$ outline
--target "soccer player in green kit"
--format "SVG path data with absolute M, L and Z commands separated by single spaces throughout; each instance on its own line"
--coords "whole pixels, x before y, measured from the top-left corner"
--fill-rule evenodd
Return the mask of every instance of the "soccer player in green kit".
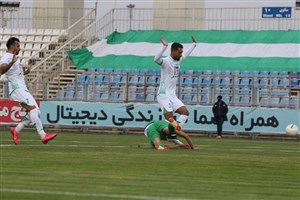
M 146 125 L 144 132 L 145 136 L 149 138 L 151 144 L 155 149 L 160 150 L 166 150 L 178 148 L 193 149 L 194 149 L 194 145 L 189 137 L 185 132 L 176 130 L 175 127 L 177 126 L 177 122 L 172 119 L 172 117 L 169 121 L 165 120 L 155 120 Z M 183 144 L 165 145 L 161 143 L 161 140 L 167 140 L 167 136 L 171 134 L 176 134 L 179 136 L 184 137 L 188 144 Z

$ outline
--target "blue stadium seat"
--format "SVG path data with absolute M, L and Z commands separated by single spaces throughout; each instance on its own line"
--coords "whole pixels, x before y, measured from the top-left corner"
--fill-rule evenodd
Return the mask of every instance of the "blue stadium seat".
M 215 75 L 221 75 L 222 71 L 220 70 L 214 70 L 212 73 Z
M 288 96 L 289 94 L 289 90 L 287 89 L 273 88 L 271 90 L 271 96 Z
M 87 75 L 86 78 L 86 83 L 89 84 L 93 84 L 94 80 L 95 80 L 95 76 L 93 75 Z
M 83 91 L 77 91 L 75 94 L 75 100 L 83 100 Z
M 203 71 L 203 74 L 206 75 L 212 75 L 212 70 L 207 70 Z
M 262 88 L 258 90 L 259 96 L 269 95 L 269 89 L 267 88 Z
M 288 72 L 286 71 L 281 71 L 278 73 L 278 77 L 288 77 Z
M 273 106 L 278 106 L 280 102 L 280 98 L 278 97 L 274 97 L 270 98 L 270 104 Z
M 241 89 L 240 87 L 239 93 L 244 95 L 248 95 L 251 94 L 251 88 L 247 87 L 242 87 Z
M 292 78 L 290 84 L 292 88 L 300 88 L 300 80 L 299 80 L 296 78 Z
M 87 75 L 94 75 L 96 71 L 96 69 L 94 68 L 88 68 L 86 72 Z
M 119 93 L 110 93 L 109 98 L 108 96 L 108 100 L 116 101 L 119 100 Z
M 221 75 L 225 75 L 228 76 L 232 73 L 231 72 L 230 70 L 225 70 L 221 72 Z
M 65 96 L 65 94 L 64 90 L 58 90 L 58 91 L 56 95 L 56 99 L 59 100 L 64 100 Z
M 240 81 L 239 85 L 242 86 L 249 86 L 250 84 L 251 79 L 247 78 L 242 78 Z
M 121 81 L 121 76 L 119 75 L 112 75 L 110 81 L 111 84 L 119 84 Z
M 238 104 L 240 103 L 240 96 L 236 96 L 238 95 L 234 96 L 233 100 L 232 101 L 233 103 Z
M 288 107 L 289 105 L 289 98 L 281 98 L 280 103 L 283 107 Z
M 148 86 L 147 88 L 146 86 L 146 92 L 149 93 L 155 93 L 156 91 L 156 87 L 152 86 Z
M 157 76 L 153 76 L 155 75 L 147 77 L 146 82 L 148 84 L 157 84 Z
M 193 95 L 187 94 L 185 95 L 183 95 L 182 101 L 184 102 L 188 102 L 187 103 L 192 101 L 192 99 Z
M 122 69 L 118 68 L 114 69 L 112 74 L 117 75 L 121 75 L 122 73 Z
M 292 71 L 294 72 L 289 72 L 289 76 L 292 78 L 300 78 L 300 72 L 298 72 Z
M 291 106 L 295 106 L 299 105 L 299 99 L 296 97 L 291 97 L 289 100 L 289 102 Z
M 138 101 L 144 101 L 145 99 L 144 98 L 144 94 L 136 94 L 136 96 L 135 100 Z
M 150 102 L 155 101 L 155 94 L 147 94 L 146 99 L 146 101 L 152 101 Z
M 278 71 L 270 71 L 270 73 L 269 73 L 271 77 L 278 77 L 279 74 Z
M 129 84 L 133 84 L 134 85 L 139 83 L 139 81 L 140 77 L 138 75 L 134 75 L 134 76 L 129 77 L 129 81 L 128 82 Z
M 108 100 L 108 93 L 100 93 L 100 100 Z
M 74 90 L 68 90 L 67 92 L 66 90 L 65 99 L 68 100 L 73 100 L 74 98 L 74 92 L 75 94 Z
M 240 75 L 240 71 L 239 70 L 235 70 L 230 73 L 235 76 L 239 76 Z
M 254 77 L 257 77 L 259 75 L 259 71 L 255 70 L 254 71 L 250 71 L 249 74 L 250 75 Z
M 191 77 L 187 77 L 183 79 L 183 84 L 182 82 L 183 87 L 185 85 L 192 85 L 194 81 L 195 80 Z
M 111 68 L 105 68 L 105 74 L 112 74 L 114 70 Z
M 184 74 L 187 75 L 193 75 L 194 74 L 194 70 L 184 70 Z
M 202 94 L 208 94 L 209 90 L 209 87 L 202 87 L 200 88 L 199 89 L 199 93 Z
M 242 70 L 244 71 L 240 71 L 240 76 L 245 77 L 251 76 L 250 75 L 250 71 L 246 70 Z
M 95 84 L 101 84 L 103 81 L 103 75 L 96 75 L 94 80 Z
M 231 81 L 229 77 L 226 77 L 221 80 L 221 84 L 219 85 L 229 86 L 230 85 L 230 81 Z
M 260 79 L 259 84 L 260 87 L 267 87 L 269 84 L 269 80 L 266 78 L 262 78 L 264 79 Z
M 67 84 L 66 89 L 65 87 L 65 91 L 74 91 L 75 89 L 75 85 L 73 84 Z
M 240 100 L 240 103 L 243 104 L 249 105 L 250 103 L 250 97 L 248 96 L 243 95 Z
M 212 83 L 212 79 L 210 77 L 206 77 L 202 79 L 201 85 L 203 85 L 210 86 Z
M 267 71 L 260 71 L 259 75 L 257 76 L 262 77 L 268 77 L 269 76 L 269 72 Z
M 192 90 L 192 87 L 190 86 L 186 86 L 181 88 L 181 93 L 184 94 L 190 94 Z
M 221 79 L 219 76 L 217 76 L 213 79 L 213 83 L 218 86 L 219 85 L 220 85 L 222 80 Z
M 205 96 L 201 96 L 201 103 L 205 103 L 206 104 L 210 102 L 208 102 L 209 100 L 207 95 L 203 95 Z
M 78 74 L 76 78 L 77 85 L 78 84 L 83 84 L 81 85 L 85 84 L 85 82 L 86 76 L 83 74 Z
M 259 103 L 261 106 L 268 106 L 269 104 L 269 98 L 267 97 L 261 97 Z
M 277 87 L 279 84 L 279 80 L 276 78 L 272 78 L 271 81 L 271 86 L 273 87 Z
M 135 68 L 136 69 L 130 69 L 129 71 L 129 75 L 139 75 L 140 70 Z
M 289 86 L 289 80 L 286 78 L 282 78 L 284 79 L 280 79 L 279 82 L 279 86 L 285 87 Z

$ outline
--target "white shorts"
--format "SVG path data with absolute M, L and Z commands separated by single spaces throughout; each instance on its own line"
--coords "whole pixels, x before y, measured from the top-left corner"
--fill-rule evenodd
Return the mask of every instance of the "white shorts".
M 10 97 L 15 101 L 21 103 L 19 104 L 31 105 L 29 106 L 34 106 L 39 109 L 39 107 L 32 95 L 27 91 L 23 89 L 20 88 L 15 90 L 10 94 Z
M 174 112 L 181 107 L 184 106 L 183 102 L 176 96 L 175 95 L 171 96 L 169 95 L 159 94 L 157 97 L 158 103 L 160 104 L 163 114 L 165 114 L 165 112 Z

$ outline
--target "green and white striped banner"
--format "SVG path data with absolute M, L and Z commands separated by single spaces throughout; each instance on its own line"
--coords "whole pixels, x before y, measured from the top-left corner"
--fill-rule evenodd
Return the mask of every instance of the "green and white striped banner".
M 191 45 L 191 36 L 195 37 L 197 41 L 197 46 L 188 59 L 184 60 L 181 65 L 181 69 L 220 70 L 257 70 L 280 71 L 300 71 L 300 31 L 202 31 L 170 31 L 152 30 L 150 31 L 129 31 L 125 33 L 120 33 L 116 32 L 112 34 L 105 39 L 97 42 L 93 45 L 86 48 L 70 51 L 68 53 L 69 57 L 78 69 L 97 68 L 131 68 L 152 69 L 158 66 L 154 61 L 154 56 L 161 51 L 162 45 L 159 38 L 162 36 L 169 42 L 169 47 L 164 56 L 170 55 L 170 47 L 172 42 L 178 42 L 183 44 L 185 52 Z

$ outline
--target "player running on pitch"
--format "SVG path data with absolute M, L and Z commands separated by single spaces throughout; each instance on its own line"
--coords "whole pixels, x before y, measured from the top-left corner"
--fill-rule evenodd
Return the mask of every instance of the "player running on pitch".
M 18 139 L 20 131 L 26 126 L 28 126 L 32 122 L 36 128 L 41 139 L 42 143 L 46 144 L 49 141 L 55 138 L 58 134 L 46 134 L 43 128 L 42 123 L 40 119 L 40 110 L 35 100 L 28 90 L 25 83 L 24 76 L 29 73 L 31 69 L 31 65 L 25 70 L 24 70 L 20 61 L 17 56 L 20 50 L 20 42 L 18 38 L 12 37 L 7 41 L 6 45 L 8 50 L 3 56 L 1 60 L 0 70 L 0 74 L 5 74 L 8 80 L 9 92 L 10 96 L 14 101 L 19 102 L 22 107 L 27 111 L 27 114 L 21 122 L 15 127 L 10 129 L 11 135 L 12 133 L 14 143 L 17 145 L 18 143 Z
M 189 112 L 184 104 L 176 95 L 176 86 L 178 81 L 178 77 L 180 68 L 180 64 L 182 60 L 189 56 L 196 46 L 196 39 L 192 36 L 193 45 L 191 47 L 186 53 L 183 53 L 183 45 L 179 43 L 175 42 L 171 45 L 171 52 L 169 56 L 162 58 L 163 53 L 164 53 L 168 46 L 168 42 L 162 37 L 160 38 L 162 45 L 163 43 L 163 48 L 159 54 L 155 56 L 154 61 L 161 66 L 161 76 L 159 89 L 157 95 L 157 100 L 160 105 L 165 118 L 168 120 L 173 117 L 173 112 L 179 113 L 179 116 L 177 120 L 180 124 L 175 128 L 180 131 L 182 127 L 186 122 L 188 118 Z M 173 142 L 177 144 L 183 144 L 177 139 L 176 135 L 172 134 L 168 139 Z
M 167 150 L 177 148 L 194 149 L 193 143 L 192 142 L 189 137 L 185 132 L 176 130 L 175 128 L 178 124 L 177 122 L 171 119 L 169 119 L 173 122 L 170 122 L 166 120 L 162 120 L 152 121 L 145 126 L 144 132 L 145 136 L 149 138 L 151 144 L 155 149 L 160 150 Z M 176 134 L 182 137 L 184 137 L 188 144 L 182 144 L 184 143 L 169 145 L 165 145 L 161 143 L 161 140 L 166 140 L 168 135 L 170 135 L 171 134 Z

